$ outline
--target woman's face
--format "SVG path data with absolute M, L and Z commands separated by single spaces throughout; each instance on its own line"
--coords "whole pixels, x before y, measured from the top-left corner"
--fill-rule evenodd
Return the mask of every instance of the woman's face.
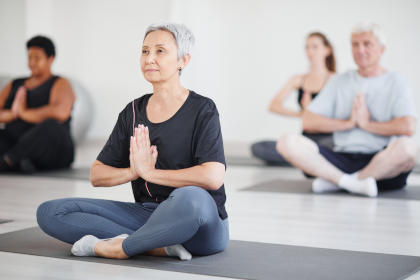
M 30 47 L 28 50 L 28 66 L 32 74 L 32 76 L 39 76 L 45 73 L 49 73 L 51 69 L 51 65 L 53 61 L 54 57 L 52 56 L 48 58 L 46 54 L 42 48 L 36 47 Z
M 178 60 L 177 55 L 177 47 L 176 42 L 173 36 L 169 31 L 157 30 L 148 34 L 144 40 L 142 48 L 142 52 L 140 60 L 141 68 L 143 74 L 146 80 L 152 83 L 163 82 L 175 77 L 178 77 L 178 68 L 183 67 L 182 60 Z
M 325 63 L 325 60 L 327 56 L 331 54 L 330 48 L 326 46 L 325 45 L 322 39 L 318 36 L 311 36 L 307 38 L 305 47 L 307 56 L 311 64 L 316 63 Z

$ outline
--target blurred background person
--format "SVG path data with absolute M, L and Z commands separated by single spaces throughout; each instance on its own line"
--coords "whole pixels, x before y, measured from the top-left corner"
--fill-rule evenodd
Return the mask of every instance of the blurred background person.
M 4 129 L 0 129 L 0 172 L 11 171 L 33 172 L 39 170 L 69 167 L 74 160 L 74 147 L 70 132 L 70 124 L 72 108 L 75 100 L 75 95 L 68 80 L 53 74 L 50 69 L 56 54 L 54 44 L 48 37 L 36 36 L 27 41 L 28 66 L 31 72 L 30 77 L 16 79 L 8 83 L 0 92 L 0 123 L 4 123 Z
M 313 32 L 307 36 L 305 48 L 307 57 L 310 65 L 308 73 L 293 76 L 286 84 L 276 95 L 272 100 L 269 107 L 270 112 L 290 117 L 301 118 L 303 112 L 306 108 L 317 95 L 328 81 L 336 72 L 336 63 L 333 48 L 330 42 L 325 35 L 319 32 Z M 272 140 L 256 142 L 251 147 L 252 154 L 256 157 L 263 160 L 270 165 L 288 165 L 288 163 L 276 150 L 276 141 Z M 332 145 L 332 133 L 311 133 L 304 130 L 302 134 L 318 143 L 328 146 Z M 300 107 L 299 111 L 290 110 L 284 106 L 285 101 L 291 93 L 297 91 L 297 101 Z

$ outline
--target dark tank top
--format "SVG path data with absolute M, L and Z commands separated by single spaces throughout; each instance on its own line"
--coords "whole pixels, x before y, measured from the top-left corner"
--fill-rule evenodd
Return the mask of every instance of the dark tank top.
M 303 135 L 308 136 L 308 135 L 314 137 L 321 137 L 332 136 L 332 134 L 330 133 L 312 133 L 305 131 L 303 131 Z M 299 87 L 298 90 L 298 98 L 297 100 L 300 107 L 302 108 L 301 101 L 303 97 L 304 91 L 302 87 Z M 311 98 L 312 100 L 316 98 L 318 94 L 318 92 L 314 92 L 316 93 L 311 93 Z
M 54 84 L 59 77 L 60 76 L 53 76 L 42 84 L 30 90 L 27 89 L 27 108 L 38 108 L 49 104 L 51 90 Z M 16 140 L 20 138 L 27 130 L 35 126 L 36 124 L 27 122 L 21 119 L 17 119 L 7 124 L 6 125 L 6 131 L 9 137 Z M 29 78 L 21 78 L 12 81 L 12 87 L 9 95 L 5 103 L 4 109 L 11 109 L 14 100 L 19 87 L 24 86 L 24 82 Z M 70 123 L 71 117 L 61 124 L 70 131 Z
M 298 90 L 298 100 L 297 98 L 298 103 L 302 110 L 302 108 L 301 101 L 303 97 L 304 91 L 302 87 L 299 87 Z M 318 92 L 314 92 L 316 93 L 311 93 L 311 98 L 312 100 L 315 99 L 318 94 Z
M 302 108 L 301 101 L 303 97 L 304 91 L 303 86 L 305 79 L 306 81 L 307 75 L 305 75 L 304 74 L 303 79 L 301 86 L 298 89 L 298 95 L 297 99 L 298 103 L 302 110 Z M 311 98 L 312 100 L 315 99 L 319 92 L 312 92 L 311 94 Z M 323 84 L 324 87 L 329 78 L 328 76 L 327 76 L 324 82 L 324 86 Z

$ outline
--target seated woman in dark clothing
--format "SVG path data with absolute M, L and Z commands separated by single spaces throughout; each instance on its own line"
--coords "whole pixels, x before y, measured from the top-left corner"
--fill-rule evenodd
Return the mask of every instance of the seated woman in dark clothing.
M 55 57 L 55 48 L 51 39 L 41 36 L 35 36 L 27 42 L 28 58 L 28 65 L 31 72 L 31 77 L 13 80 L 0 91 L 0 123 L 4 123 L 4 129 L 0 129 L 0 171 L 19 170 L 25 172 L 31 172 L 38 170 L 69 167 L 73 161 L 74 153 L 74 147 L 70 132 L 70 118 L 75 96 L 70 84 L 67 79 L 51 74 L 51 66 Z
M 332 46 L 326 36 L 319 32 L 315 32 L 309 34 L 306 40 L 306 54 L 310 64 L 309 73 L 293 76 L 271 101 L 269 109 L 271 112 L 285 116 L 300 118 L 303 111 L 322 89 L 329 79 L 336 71 L 334 54 Z M 276 141 L 260 141 L 252 145 L 251 150 L 254 156 L 263 160 L 270 165 L 288 165 L 287 161 L 276 151 Z M 332 134 L 313 134 L 303 131 L 303 134 L 317 143 L 328 146 L 332 145 Z M 297 100 L 301 110 L 296 111 L 285 108 L 284 103 L 286 99 L 293 90 L 298 92 Z
M 140 66 L 145 79 L 153 85 L 153 93 L 144 95 L 130 102 L 120 113 L 111 135 L 91 168 L 91 183 L 98 187 L 110 187 L 131 182 L 135 203 L 85 198 L 68 198 L 48 201 L 40 205 L 37 212 L 38 223 L 44 232 L 62 241 L 73 244 L 72 253 L 77 256 L 97 256 L 122 259 L 145 253 L 162 256 L 173 256 L 185 260 L 191 259 L 192 255 L 210 255 L 225 250 L 229 240 L 228 218 L 225 208 L 226 197 L 224 188 L 225 160 L 219 116 L 215 103 L 210 99 L 183 87 L 180 80 L 181 71 L 186 67 L 190 59 L 190 50 L 194 41 L 193 35 L 184 25 L 170 24 L 150 25 L 145 34 L 141 51 Z

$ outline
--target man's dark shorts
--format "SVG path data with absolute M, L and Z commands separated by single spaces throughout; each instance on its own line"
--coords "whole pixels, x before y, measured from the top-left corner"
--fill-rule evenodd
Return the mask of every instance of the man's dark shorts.
M 344 172 L 350 174 L 358 171 L 364 168 L 371 161 L 375 154 L 348 153 L 342 152 L 336 152 L 322 145 L 318 145 L 320 154 L 331 163 L 339 169 Z M 399 174 L 398 176 L 392 178 L 380 180 L 377 181 L 378 190 L 382 191 L 400 189 L 406 185 L 406 181 L 408 176 L 411 171 Z

